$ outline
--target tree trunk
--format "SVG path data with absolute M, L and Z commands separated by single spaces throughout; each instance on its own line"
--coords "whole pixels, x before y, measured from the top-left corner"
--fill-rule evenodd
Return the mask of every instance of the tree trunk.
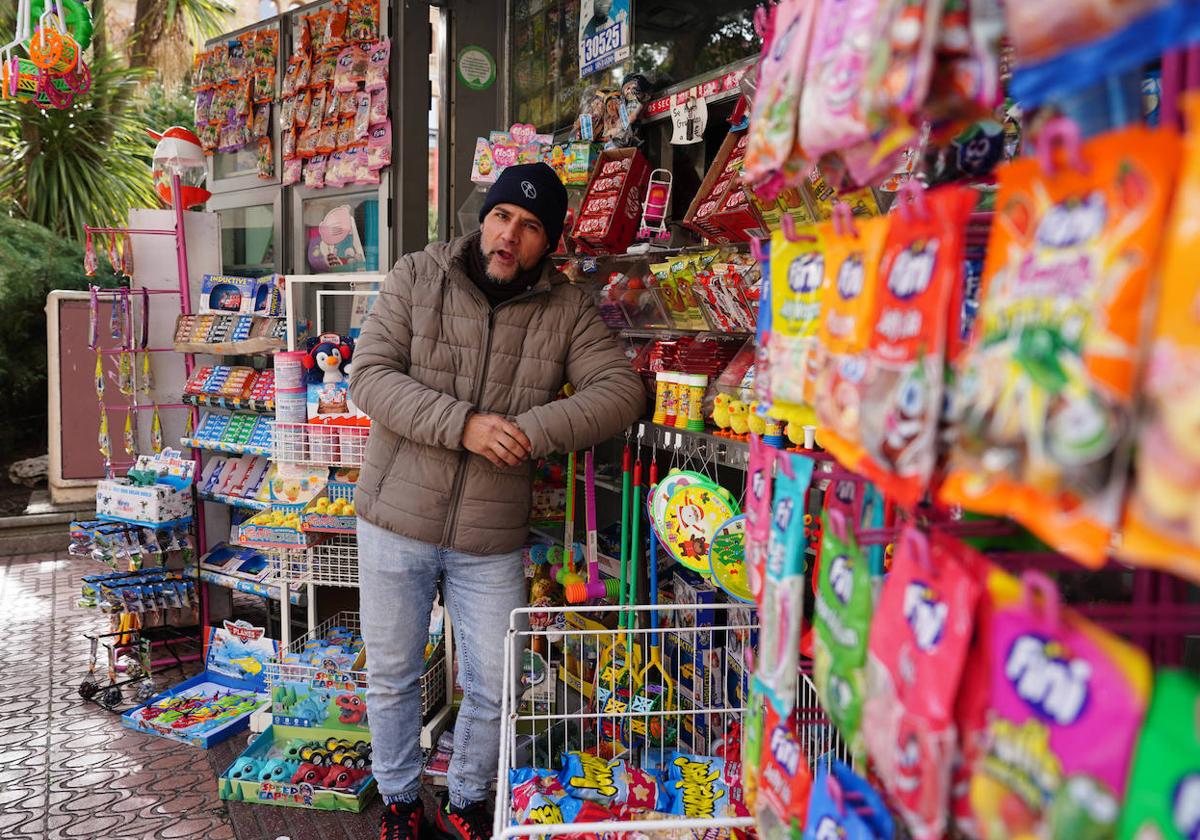
M 135 15 L 129 53 L 129 66 L 134 67 L 145 67 L 150 65 L 153 46 L 164 36 L 165 22 L 165 11 L 161 0 L 136 0 Z
M 101 62 L 108 55 L 106 11 L 103 0 L 92 0 L 93 29 L 92 41 L 93 63 Z

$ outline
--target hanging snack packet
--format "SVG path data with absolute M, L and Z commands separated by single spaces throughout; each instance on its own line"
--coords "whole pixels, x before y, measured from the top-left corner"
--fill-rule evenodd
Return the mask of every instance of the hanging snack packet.
M 1008 37 L 1016 53 L 1016 60 L 1023 65 L 1032 64 L 1052 58 L 1072 48 L 1105 38 L 1155 7 L 1161 5 L 1161 0 L 1126 0 L 1102 2 L 1091 0 L 1026 0 L 1016 3 L 1004 3 Z
M 301 179 L 303 162 L 301 158 L 296 157 L 294 158 L 288 158 L 284 160 L 282 179 L 282 185 L 287 186 L 299 183 Z
M 370 97 L 369 124 L 373 126 L 380 124 L 388 119 L 388 98 L 386 89 L 382 89 L 371 92 Z
M 367 147 L 368 162 L 367 167 L 373 170 L 378 170 L 391 164 L 391 127 L 390 118 L 381 124 L 372 127 L 369 132 Z
M 869 35 L 881 0 L 821 0 L 813 31 L 800 110 L 800 142 L 809 160 L 817 160 L 827 152 L 847 148 L 867 139 L 868 132 L 861 106 L 860 90 L 873 47 Z
M 861 406 L 861 433 L 865 457 L 856 467 L 885 494 L 907 508 L 917 505 L 926 491 L 937 459 L 937 430 L 943 402 L 943 365 L 948 309 L 954 285 L 961 280 L 966 222 L 977 196 L 967 188 L 945 187 L 927 192 L 916 192 L 912 206 L 902 203 L 893 218 L 881 262 L 873 328 L 869 341 L 869 369 Z
M 1005 33 L 1003 15 L 999 0 L 943 0 L 942 16 L 935 51 L 935 60 L 928 101 L 922 113 L 931 125 L 934 143 L 946 142 L 979 120 L 990 118 L 1004 98 L 1000 78 L 1000 42 Z
M 265 136 L 257 139 L 257 148 L 256 165 L 258 178 L 265 180 L 273 180 L 275 176 L 275 167 L 271 136 Z
M 390 58 L 390 39 L 385 38 L 369 48 L 369 58 L 365 76 L 365 90 L 369 92 L 387 88 L 389 62 Z
M 819 765 L 813 785 L 803 840 L 891 840 L 895 832 L 894 822 L 884 801 L 871 785 L 840 761 L 834 760 L 827 765 Z
M 270 105 L 259 105 L 254 108 L 252 120 L 252 133 L 255 138 L 266 138 L 270 131 L 269 115 L 270 113 Z
M 772 415 L 803 425 L 816 425 L 815 414 L 808 402 L 813 390 L 811 378 L 821 312 L 821 293 L 825 270 L 823 245 L 813 228 L 793 242 L 781 231 L 774 232 L 772 239 L 771 331 L 769 348 L 771 381 L 768 387 L 772 396 Z
M 910 525 L 902 534 L 891 570 L 884 583 L 871 630 L 862 730 L 867 752 L 914 840 L 935 840 L 945 835 L 956 738 L 954 714 L 960 679 L 971 640 L 973 615 L 982 586 L 978 578 L 958 557 L 971 550 L 943 534 L 934 534 L 932 551 L 925 535 Z
M 772 486 L 776 449 L 764 443 L 759 435 L 750 435 L 750 452 L 747 475 L 745 514 L 746 518 L 745 563 L 750 588 L 759 604 L 762 597 L 767 554 L 771 530 L 771 508 Z
M 312 108 L 314 92 L 311 90 L 306 90 L 296 98 L 294 113 L 294 122 L 297 127 L 303 127 L 309 125 Z M 313 119 L 313 124 L 318 123 L 320 119 Z
M 767 703 L 759 774 L 760 785 L 756 814 L 759 830 L 765 837 L 797 835 L 805 823 L 812 783 L 808 759 L 797 735 L 795 709 L 781 715 Z
M 669 756 L 666 771 L 666 787 L 671 796 L 670 813 L 689 819 L 710 819 L 743 816 L 747 815 L 744 804 L 732 799 L 725 759 L 713 756 L 697 756 L 676 751 Z
M 605 806 L 624 805 L 643 810 L 669 810 L 672 797 L 668 792 L 670 785 L 663 785 L 661 778 L 652 772 L 631 766 L 624 760 L 610 760 L 588 753 L 572 751 L 563 755 L 563 768 L 559 775 L 559 780 L 567 792 L 577 798 L 592 801 Z
M 365 74 L 366 69 L 365 63 L 359 68 L 359 60 L 366 55 L 358 46 L 348 46 L 341 50 L 337 57 L 334 74 L 334 89 L 340 93 L 357 91 L 358 83 Z
M 923 107 L 928 94 L 933 64 L 934 47 L 944 0 L 882 0 L 870 38 L 874 50 L 865 81 L 861 89 L 869 128 L 876 135 L 891 134 L 890 141 L 881 141 L 881 147 L 890 147 L 899 152 L 917 133 L 905 118 L 913 116 Z
M 1200 95 L 1190 94 L 1185 100 L 1188 127 L 1182 174 L 1178 182 L 1164 247 L 1157 314 L 1152 330 L 1144 391 L 1146 413 L 1139 426 L 1134 489 L 1126 509 L 1120 555 L 1129 561 L 1160 568 L 1200 583 L 1200 463 L 1200 289 L 1195 275 L 1200 249 L 1200 235 L 1192 221 L 1200 211 Z
M 865 688 L 865 667 L 873 600 L 871 579 L 868 561 L 858 544 L 842 509 L 827 509 L 822 512 L 821 561 L 817 576 L 817 589 L 814 613 L 813 681 L 822 706 L 838 729 L 852 754 L 862 755 L 863 743 L 860 729 Z
M 823 447 L 848 469 L 855 469 L 863 456 L 859 432 L 862 402 L 868 367 L 866 352 L 874 315 L 879 265 L 891 220 L 889 216 L 854 222 L 855 230 L 837 231 L 834 224 L 823 224 L 820 229 L 825 249 L 825 270 L 821 317 L 818 335 L 818 353 L 814 400 L 819 429 L 818 440 Z
M 1041 573 L 1027 572 L 1020 582 L 998 571 L 988 576 L 993 604 L 991 703 L 986 750 L 971 781 L 971 802 L 983 837 L 992 840 L 1017 837 L 1105 838 L 1113 835 L 1125 793 L 1130 761 L 1149 695 L 1151 679 L 1150 663 L 1139 649 L 1105 631 L 1060 604 L 1054 584 Z
M 988 580 L 992 572 L 992 565 L 975 553 L 966 566 L 975 574 L 980 593 L 976 606 L 972 638 L 960 682 L 954 715 L 957 738 L 956 750 L 951 767 L 951 796 L 950 807 L 955 829 L 961 836 L 976 839 L 982 837 L 970 800 L 971 779 L 986 749 L 988 715 L 990 707 L 992 604 Z
M 323 154 L 316 154 L 308 161 L 304 167 L 304 182 L 306 187 L 310 189 L 323 189 L 327 164 L 327 157 Z
M 773 11 L 773 33 L 770 43 L 765 45 L 759 64 L 758 90 L 753 102 L 749 133 L 743 168 L 744 176 L 749 183 L 755 184 L 755 192 L 762 198 L 771 200 L 788 181 L 782 174 L 798 151 L 797 120 L 810 36 L 818 0 L 783 0 Z
M 798 680 L 799 641 L 803 617 L 805 552 L 804 521 L 807 494 L 812 477 L 814 462 L 806 457 L 788 454 L 777 456 L 778 473 L 775 478 L 775 491 L 766 569 L 760 613 L 760 642 L 756 663 L 755 680 L 764 696 L 782 718 L 794 707 Z
M 1166 131 L 1132 127 L 1093 138 L 1077 149 L 1077 161 L 1047 171 L 1037 159 L 1019 159 L 998 170 L 1000 185 L 985 266 L 980 311 L 972 344 L 959 367 L 953 409 L 960 428 L 940 499 L 981 513 L 1012 516 L 1052 546 L 1093 568 L 1104 563 L 1120 510 L 1134 422 L 1134 399 L 1148 282 L 1156 257 L 1179 153 L 1176 136 Z
M 348 26 L 348 10 L 345 2 L 338 2 L 333 5 L 325 26 L 324 45 L 325 49 L 330 50 L 338 49 L 346 44 L 346 33 Z
M 361 185 L 375 185 L 381 182 L 380 169 L 372 169 L 369 165 L 367 150 L 365 145 L 360 145 L 357 149 L 356 172 L 355 183 Z
M 1200 834 L 1200 683 L 1196 676 L 1180 670 L 1160 670 L 1155 680 L 1150 707 L 1139 739 L 1118 834 L 1119 840 L 1137 840 L 1141 838 L 1162 838 L 1166 840 L 1194 840 Z
M 371 95 L 362 90 L 353 94 L 355 107 L 354 122 L 354 132 L 355 142 L 367 140 L 370 122 Z
M 333 121 L 323 123 L 317 135 L 316 146 L 317 153 L 323 155 L 329 155 L 336 149 L 337 143 L 337 123 Z

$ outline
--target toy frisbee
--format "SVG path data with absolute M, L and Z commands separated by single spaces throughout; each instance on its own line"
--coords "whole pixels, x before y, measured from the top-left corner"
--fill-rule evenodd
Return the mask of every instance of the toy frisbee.
M 668 499 L 661 521 L 662 541 L 672 558 L 689 569 L 707 577 L 711 574 L 709 550 L 718 527 L 739 513 L 739 509 L 729 492 L 710 480 L 706 479 L 702 482 L 692 483 L 679 487 Z
M 745 564 L 746 526 L 746 518 L 744 514 L 739 514 L 720 525 L 714 533 L 709 553 L 709 561 L 712 580 L 733 598 L 739 601 L 750 603 L 754 601 Z
M 647 502 L 649 508 L 651 524 L 659 538 L 660 543 L 664 542 L 665 531 L 662 524 L 668 501 L 673 493 L 681 487 L 697 483 L 713 483 L 708 477 L 696 472 L 680 470 L 673 470 L 659 482 L 649 494 Z

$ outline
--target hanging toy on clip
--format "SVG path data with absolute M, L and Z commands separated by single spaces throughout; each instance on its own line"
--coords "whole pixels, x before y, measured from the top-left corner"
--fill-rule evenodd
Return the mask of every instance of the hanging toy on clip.
M 123 441 L 125 450 L 128 455 L 133 456 L 135 452 L 134 416 L 135 412 L 132 406 L 126 413 Z
M 98 267 L 98 257 L 96 253 L 91 231 L 88 231 L 86 235 L 84 263 L 85 274 L 89 277 L 95 277 Z
M 101 408 L 99 430 L 98 437 L 98 445 L 100 453 L 104 456 L 106 463 L 106 471 L 108 463 L 111 459 L 111 443 L 108 428 L 108 421 L 106 408 L 102 404 Z
M 112 298 L 110 317 L 110 335 L 113 340 L 120 340 L 122 337 L 122 328 L 123 320 L 121 315 L 120 300 L 119 296 Z
M 150 303 L 148 290 L 144 288 L 141 290 L 142 308 L 142 315 L 139 344 L 142 352 L 142 368 L 141 389 L 146 396 L 150 397 L 154 387 L 154 380 L 150 358 L 150 354 L 147 349 L 149 341 Z
M 151 444 L 153 449 L 156 454 L 161 452 L 164 447 L 163 430 L 157 404 L 155 404 L 153 410 L 151 426 Z
M 119 276 L 122 272 L 122 266 L 121 243 L 118 235 L 115 233 L 110 236 L 108 257 L 114 274 Z
M 140 386 L 140 390 L 149 398 L 154 387 L 153 375 L 149 353 L 143 353 L 142 358 L 142 373 Z
M 133 250 L 129 233 L 124 233 L 123 248 L 121 268 L 121 272 L 132 281 L 134 270 Z
M 97 398 L 102 405 L 105 387 L 104 382 L 103 357 L 101 353 L 97 352 L 96 358 L 95 377 L 95 382 Z
M 99 304 L 98 295 L 98 288 L 93 285 L 89 285 L 89 321 L 88 344 L 89 348 L 93 350 L 97 349 L 98 343 Z

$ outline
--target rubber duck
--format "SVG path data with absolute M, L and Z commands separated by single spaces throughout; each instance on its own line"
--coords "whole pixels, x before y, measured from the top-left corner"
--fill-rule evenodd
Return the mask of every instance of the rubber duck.
M 791 421 L 786 424 L 785 431 L 786 436 L 796 449 L 802 449 L 804 442 L 804 427 L 798 423 Z
M 758 402 L 756 401 L 750 404 L 748 412 L 748 424 L 749 430 L 759 437 L 764 435 L 766 428 L 766 421 L 763 415 L 758 412 Z
M 730 400 L 728 396 L 722 393 L 718 393 L 715 397 L 712 413 L 712 420 L 719 430 L 717 435 L 723 435 L 727 434 L 730 427 L 730 421 L 729 406 Z
M 736 435 L 743 436 L 747 434 L 749 429 L 748 418 L 748 408 L 747 404 L 739 400 L 731 400 L 728 406 L 728 410 L 731 430 Z

